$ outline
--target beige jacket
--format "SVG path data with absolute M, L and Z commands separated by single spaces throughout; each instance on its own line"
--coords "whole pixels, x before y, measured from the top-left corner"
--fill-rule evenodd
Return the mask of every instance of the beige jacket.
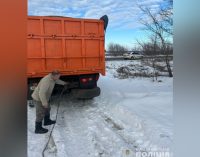
M 51 78 L 51 74 L 49 74 L 47 75 L 43 78 L 42 78 L 32 94 L 32 98 L 37 101 L 41 101 L 43 106 L 48 107 L 48 102 L 50 98 L 53 91 L 54 85 L 55 87 L 55 84 L 65 85 L 67 83 L 61 80 L 57 80 L 55 81 Z

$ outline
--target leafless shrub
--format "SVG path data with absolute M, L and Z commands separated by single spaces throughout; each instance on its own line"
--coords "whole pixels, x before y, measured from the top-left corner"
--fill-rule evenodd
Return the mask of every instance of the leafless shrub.
M 152 77 L 153 74 L 148 71 L 148 69 L 141 66 L 142 67 L 137 67 L 136 65 L 133 65 L 129 66 L 123 66 L 119 68 L 116 70 L 118 73 L 117 77 L 116 75 L 114 76 L 119 78 L 122 79 L 128 78 L 141 77 Z

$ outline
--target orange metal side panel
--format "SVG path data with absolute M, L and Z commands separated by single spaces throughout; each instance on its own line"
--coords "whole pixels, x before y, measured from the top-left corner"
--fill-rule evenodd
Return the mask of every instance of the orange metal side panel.
M 103 21 L 99 20 L 86 19 L 82 19 L 63 17 L 55 17 L 33 16 L 28 16 L 27 48 L 28 61 L 27 62 L 27 77 L 41 77 L 45 75 L 51 71 L 57 69 L 61 71 L 62 75 L 74 75 L 96 73 L 100 73 L 105 76 L 105 69 L 104 38 L 104 30 Z

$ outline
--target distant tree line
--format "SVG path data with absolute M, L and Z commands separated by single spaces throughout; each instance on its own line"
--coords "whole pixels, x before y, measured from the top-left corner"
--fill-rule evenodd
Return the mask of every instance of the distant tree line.
M 159 44 L 154 41 L 144 42 L 143 43 L 138 41 L 138 42 L 140 46 L 141 47 L 137 49 L 140 49 L 142 51 L 143 55 L 148 55 L 152 56 L 157 55 L 166 55 L 166 53 L 169 55 L 173 55 L 173 47 L 172 43 L 168 43 L 164 46 L 166 46 L 165 49 L 165 53 L 162 48 L 162 45 Z
M 116 43 L 110 43 L 108 46 L 108 47 L 107 51 L 114 56 L 120 56 L 127 52 L 128 50 L 129 49 L 124 46 Z
M 172 55 L 173 53 L 173 47 L 171 43 L 166 44 L 166 50 L 165 50 L 166 52 L 163 52 L 162 47 L 161 45 L 156 43 L 152 41 L 148 42 L 142 42 L 138 41 L 139 46 L 136 46 L 133 48 L 131 50 L 122 45 L 115 43 L 111 43 L 109 44 L 107 49 L 107 53 L 111 54 L 113 56 L 120 56 L 124 54 L 124 53 L 128 53 L 132 51 L 133 53 L 133 51 L 140 52 L 144 55 L 151 55 L 149 56 L 158 55 L 165 55 L 166 53 L 167 52 L 167 54 Z

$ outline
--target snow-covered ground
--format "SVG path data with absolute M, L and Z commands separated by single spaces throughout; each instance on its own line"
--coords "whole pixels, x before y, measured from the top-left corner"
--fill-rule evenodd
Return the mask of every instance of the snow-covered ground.
M 159 77 L 160 82 L 153 82 L 151 78 L 145 78 L 139 77 L 122 79 L 116 78 L 116 69 L 124 64 L 129 64 L 128 61 L 109 61 L 107 64 L 107 72 L 106 76 L 101 76 L 98 85 L 101 89 L 101 95 L 91 100 L 78 100 L 74 99 L 69 95 L 65 95 L 60 102 L 59 112 L 57 122 L 53 131 L 52 137 L 44 156 L 51 157 L 51 156 L 64 157 L 123 157 L 146 156 L 151 154 L 152 152 L 155 157 L 164 152 L 166 153 L 162 157 L 168 156 L 172 156 L 173 134 L 173 79 L 166 77 Z M 28 107 L 28 157 L 38 157 L 42 156 L 42 152 L 48 139 L 49 133 L 41 135 L 34 134 L 35 108 Z M 58 102 L 56 99 L 52 103 L 52 118 L 54 120 Z M 134 64 L 141 64 L 137 61 L 131 62 Z M 48 126 L 49 130 L 51 130 L 53 126 Z

